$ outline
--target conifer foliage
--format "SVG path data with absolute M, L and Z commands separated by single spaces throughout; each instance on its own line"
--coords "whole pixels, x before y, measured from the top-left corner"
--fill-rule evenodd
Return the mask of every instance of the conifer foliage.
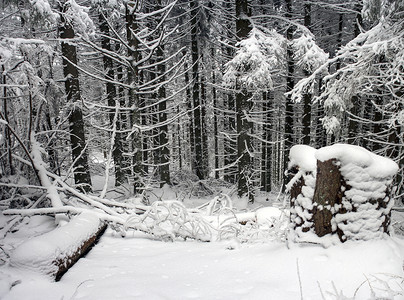
M 41 184 L 32 154 L 32 142 L 38 143 L 44 168 L 52 174 L 56 174 L 84 193 L 95 193 L 92 177 L 100 174 L 106 181 L 99 194 L 105 198 L 111 177 L 117 187 L 122 186 L 133 194 L 143 194 L 149 187 L 179 184 L 184 177 L 205 187 L 210 178 L 221 179 L 235 186 L 236 196 L 253 201 L 258 192 L 284 188 L 289 152 L 293 144 L 305 144 L 318 148 L 338 142 L 360 145 L 380 155 L 392 158 L 399 166 L 395 194 L 398 199 L 403 194 L 404 52 L 403 1 L 352 0 L 337 4 L 330 0 L 320 2 L 285 0 L 280 1 L 238 0 L 232 2 L 217 0 L 170 0 L 64 1 L 40 0 L 35 1 L 3 1 L 0 13 L 0 194 L 3 206 L 8 207 L 13 197 L 26 193 L 20 189 L 23 184 Z M 27 197 L 21 197 L 20 204 L 25 206 Z M 40 192 L 36 192 L 32 199 L 40 198 Z

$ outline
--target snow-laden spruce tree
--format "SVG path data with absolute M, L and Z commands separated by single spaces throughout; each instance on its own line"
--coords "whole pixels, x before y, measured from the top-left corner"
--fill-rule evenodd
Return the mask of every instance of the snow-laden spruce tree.
M 238 197 L 248 196 L 251 201 L 253 198 L 252 186 L 253 174 L 252 168 L 254 152 L 251 139 L 253 124 L 250 112 L 253 106 L 253 93 L 267 91 L 273 89 L 272 75 L 278 70 L 280 64 L 283 59 L 285 48 L 285 38 L 274 31 L 268 31 L 265 33 L 256 28 L 252 28 L 247 38 L 241 41 L 236 45 L 238 49 L 233 59 L 226 64 L 226 70 L 223 78 L 224 86 L 233 90 L 236 94 L 237 132 L 237 144 L 238 186 Z
M 403 151 L 404 99 L 404 18 L 404 3 L 400 1 L 369 1 L 364 2 L 362 14 L 369 20 L 378 20 L 377 24 L 369 30 L 360 34 L 350 42 L 339 50 L 335 58 L 330 59 L 318 69 L 309 77 L 300 81 L 292 92 L 292 99 L 299 102 L 305 93 L 313 87 L 316 75 L 328 69 L 336 71 L 324 78 L 324 83 L 322 93 L 314 99 L 323 103 L 326 114 L 323 119 L 323 124 L 329 134 L 339 135 L 344 115 L 349 112 L 352 105 L 352 99 L 360 99 L 363 115 L 356 118 L 365 124 L 370 124 L 368 133 L 363 139 L 367 146 L 379 154 L 388 156 L 398 162 L 401 167 L 397 177 L 397 183 L 399 187 L 398 195 L 402 194 L 403 186 Z M 334 68 L 335 64 L 340 64 L 340 69 Z
M 328 57 L 327 53 L 317 45 L 314 35 L 308 30 L 303 30 L 300 36 L 291 41 L 291 47 L 293 50 L 293 59 L 296 63 L 297 68 L 301 70 L 306 78 L 310 76 L 316 69 L 327 61 Z M 308 145 L 310 144 L 311 130 L 312 126 L 311 125 L 312 104 L 311 103 L 313 96 L 315 93 L 313 85 L 303 96 L 303 114 L 302 123 L 303 127 L 302 131 L 303 137 L 303 144 Z

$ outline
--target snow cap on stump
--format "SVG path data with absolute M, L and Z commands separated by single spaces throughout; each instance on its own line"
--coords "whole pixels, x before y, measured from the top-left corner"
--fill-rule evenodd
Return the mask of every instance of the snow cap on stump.
M 374 178 L 385 178 L 394 176 L 398 170 L 398 166 L 395 162 L 388 158 L 382 157 L 371 152 L 359 146 L 342 144 L 334 144 L 334 145 L 321 148 L 315 152 L 315 158 L 318 160 L 323 162 L 332 159 L 338 160 L 341 164 L 341 166 L 347 166 L 351 164 L 360 167 L 370 176 Z

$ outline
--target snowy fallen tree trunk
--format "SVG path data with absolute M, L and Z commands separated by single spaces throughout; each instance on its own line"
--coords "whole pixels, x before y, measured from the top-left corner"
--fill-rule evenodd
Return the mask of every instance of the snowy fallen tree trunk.
M 295 146 L 291 151 L 291 161 L 289 168 L 296 171 L 288 186 L 291 200 L 291 209 L 292 239 L 299 242 L 314 242 L 326 245 L 333 244 L 338 241 L 343 242 L 350 240 L 369 240 L 379 238 L 390 231 L 391 210 L 393 203 L 390 198 L 390 193 L 393 177 L 398 169 L 398 165 L 389 159 L 378 156 L 358 146 L 337 144 L 317 150 L 307 146 Z M 310 174 L 315 178 L 315 184 L 311 181 Z M 315 169 L 313 165 L 313 159 L 317 160 Z
M 97 216 L 91 213 L 81 213 L 73 218 L 70 222 L 38 237 L 35 237 L 23 243 L 15 249 L 10 258 L 10 265 L 15 267 L 28 269 L 51 277 L 58 281 L 68 269 L 76 263 L 78 259 L 87 253 L 106 229 L 106 224 L 100 220 Z

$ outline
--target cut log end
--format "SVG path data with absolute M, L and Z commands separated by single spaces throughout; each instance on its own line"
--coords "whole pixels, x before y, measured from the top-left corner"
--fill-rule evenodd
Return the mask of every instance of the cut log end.
M 96 233 L 87 240 L 83 242 L 83 244 L 75 251 L 73 255 L 58 260 L 53 262 L 58 268 L 57 272 L 53 275 L 55 278 L 55 282 L 59 281 L 66 272 L 81 258 L 87 255 L 87 254 L 98 242 L 101 237 L 107 229 L 107 225 L 103 224 Z

